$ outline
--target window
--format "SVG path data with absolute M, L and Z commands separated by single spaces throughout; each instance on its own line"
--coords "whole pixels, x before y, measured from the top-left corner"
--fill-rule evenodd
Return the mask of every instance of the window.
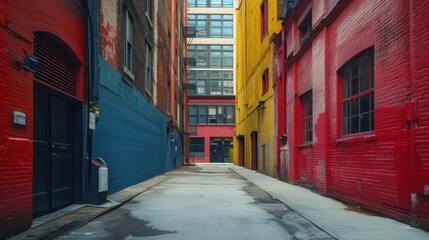
M 233 0 L 188 0 L 188 6 L 191 7 L 208 7 L 219 8 L 223 7 L 228 8 L 232 8 L 233 6 Z
M 341 74 L 342 82 L 342 131 L 343 135 L 372 131 L 374 130 L 374 58 L 373 49 L 370 50 L 362 54 L 341 68 L 339 72 Z
M 196 59 L 196 68 L 228 68 L 233 69 L 233 45 L 188 45 L 188 57 Z
M 189 83 L 192 83 L 196 84 L 196 89 L 189 89 L 189 95 L 233 95 L 234 84 L 233 79 L 233 71 L 227 70 L 190 70 L 188 77 Z
M 269 69 L 266 69 L 263 74 L 262 77 L 262 94 L 264 94 L 268 91 L 269 85 L 268 70 Z
M 312 17 L 311 8 L 308 14 L 307 14 L 299 26 L 300 38 L 301 44 L 303 45 L 308 41 L 309 37 L 312 32 Z
M 189 141 L 189 156 L 192 157 L 204 157 L 204 138 L 190 138 Z
M 146 42 L 146 56 L 145 61 L 146 59 L 145 68 L 145 88 L 146 92 L 150 95 L 152 95 L 152 67 L 153 69 L 152 62 L 152 49 L 148 42 Z
M 235 124 L 235 107 L 232 105 L 220 105 L 216 106 L 196 105 L 192 105 L 188 106 L 189 112 L 188 124 L 195 125 L 199 124 L 203 125 L 212 124 Z
M 124 41 L 125 43 L 124 49 L 125 47 L 124 56 L 124 71 L 129 74 L 132 78 L 134 77 L 132 73 L 133 73 L 134 57 L 134 20 L 130 12 L 125 7 L 124 15 L 124 19 L 125 27 L 124 25 L 125 32 L 124 37 L 125 37 Z
M 268 32 L 268 2 L 267 0 L 263 0 L 261 5 L 260 8 L 260 41 L 261 39 L 261 42 Z
M 303 138 L 305 143 L 310 142 L 312 142 L 313 130 L 313 124 L 312 120 L 313 116 L 312 101 L 312 91 L 302 94 L 301 98 L 303 113 L 303 133 L 304 137 Z
M 233 15 L 229 14 L 219 15 L 221 14 L 210 14 L 204 15 L 200 14 L 198 15 L 192 14 L 188 14 L 188 26 L 193 27 L 197 30 L 196 35 L 197 38 L 204 38 L 208 37 L 209 38 L 233 38 Z

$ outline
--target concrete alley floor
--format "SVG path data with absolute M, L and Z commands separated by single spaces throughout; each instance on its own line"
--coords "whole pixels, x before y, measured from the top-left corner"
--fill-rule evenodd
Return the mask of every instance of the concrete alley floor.
M 62 239 L 178 239 L 232 239 L 236 240 L 243 239 L 249 240 L 254 239 L 333 239 L 332 237 L 287 207 L 284 203 L 272 197 L 256 186 L 231 170 L 231 165 L 199 165 L 195 166 L 184 167 L 166 174 L 167 179 L 118 208 L 59 238 Z

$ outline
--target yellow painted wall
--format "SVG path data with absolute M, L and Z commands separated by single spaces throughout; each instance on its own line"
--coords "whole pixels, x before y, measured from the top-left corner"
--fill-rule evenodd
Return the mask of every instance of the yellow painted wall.
M 244 150 L 245 167 L 251 168 L 251 139 L 250 134 L 255 131 L 258 133 L 258 171 L 274 176 L 275 171 L 274 164 L 275 160 L 274 145 L 275 141 L 274 132 L 274 106 L 272 70 L 273 62 L 271 37 L 276 33 L 281 32 L 281 23 L 277 19 L 277 0 L 268 0 L 268 33 L 261 42 L 260 37 L 260 7 L 263 0 L 253 0 L 251 1 L 241 0 L 237 9 L 236 16 L 237 20 L 236 35 L 237 40 L 236 55 L 237 70 L 236 83 L 236 126 L 235 130 L 233 162 L 238 165 L 238 145 L 237 136 L 244 136 L 245 152 Z M 262 78 L 263 72 L 268 68 L 269 84 L 269 88 L 267 92 L 262 95 Z M 266 147 L 266 163 L 263 162 L 263 147 Z M 263 105 L 258 108 L 259 101 L 265 101 Z

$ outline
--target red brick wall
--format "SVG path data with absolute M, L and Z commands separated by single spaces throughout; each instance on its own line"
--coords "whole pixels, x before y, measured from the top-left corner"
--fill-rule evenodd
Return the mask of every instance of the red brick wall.
M 84 96 L 85 50 L 85 26 L 84 22 L 85 16 L 79 12 L 79 8 L 75 7 L 67 1 L 1 1 L 0 6 L 0 25 L 0 77 L 0 126 L 0 184 L 0 239 L 17 233 L 29 227 L 32 221 L 32 198 L 33 148 L 32 140 L 33 136 L 33 76 L 18 66 L 17 61 L 24 59 L 26 52 L 33 52 L 33 31 L 44 31 L 52 33 L 62 39 L 74 52 L 82 66 L 78 82 L 79 82 L 78 99 L 83 100 Z M 25 113 L 27 125 L 23 128 L 12 126 L 12 110 L 17 110 Z
M 414 84 L 412 89 L 417 108 L 417 113 L 416 117 L 418 120 L 413 125 L 415 128 L 414 150 L 413 155 L 415 174 L 415 189 L 417 196 L 415 205 L 417 217 L 417 224 L 426 226 L 429 229 L 429 143 L 428 139 L 429 133 L 429 58 L 429 26 L 428 22 L 429 16 L 429 1 L 417 1 L 413 1 L 413 6 L 410 12 L 413 14 L 412 19 L 414 23 L 414 33 L 411 37 L 414 41 L 411 51 L 411 56 L 414 58 L 412 63 L 413 77 Z
M 429 125 L 428 82 L 428 53 L 427 49 L 429 24 L 426 20 L 429 16 L 426 10 L 429 1 L 416 1 L 410 10 L 409 1 L 338 1 L 336 5 L 329 1 L 300 1 L 296 9 L 297 17 L 291 17 L 286 21 L 288 52 L 293 51 L 293 56 L 288 55 L 286 74 L 288 140 L 290 157 L 289 176 L 292 181 L 314 189 L 327 195 L 360 205 L 367 208 L 404 221 L 415 221 L 422 226 L 428 227 L 429 193 L 429 155 L 427 126 Z M 341 89 L 339 76 L 337 72 L 343 65 L 363 51 L 374 48 L 375 110 L 375 128 L 374 132 L 342 136 L 341 123 Z M 313 144 L 302 144 L 302 109 L 299 96 L 313 88 Z M 304 47 L 300 47 L 297 26 L 301 22 L 291 22 L 303 18 L 309 3 L 315 11 L 312 21 L 314 30 L 310 42 Z M 412 101 L 417 101 L 418 121 L 414 123 Z M 415 154 L 410 157 L 413 152 L 413 129 L 415 129 Z M 417 200 L 412 202 L 411 193 L 417 191 Z M 410 35 L 410 27 L 415 30 L 415 34 Z M 416 214 L 411 214 L 414 204 Z M 414 21 L 414 25 L 410 25 L 410 20 Z

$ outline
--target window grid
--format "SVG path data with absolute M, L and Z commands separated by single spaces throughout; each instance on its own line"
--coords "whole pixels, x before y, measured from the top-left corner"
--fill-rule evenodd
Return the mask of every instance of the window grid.
M 196 68 L 233 68 L 233 45 L 188 45 L 188 57 L 196 59 Z
M 363 132 L 374 131 L 374 74 L 373 70 L 374 66 L 373 53 L 372 49 L 362 54 L 352 61 L 343 67 L 340 71 L 342 78 L 342 131 L 343 135 L 355 134 Z
M 215 70 L 190 70 L 188 78 L 189 83 L 192 83 L 196 85 L 196 89 L 189 89 L 189 95 L 234 95 L 233 90 L 234 86 L 233 79 L 233 71 Z
M 215 8 L 232 8 L 234 5 L 233 0 L 188 0 L 188 7 L 195 7 L 206 8 L 210 7 Z
M 303 109 L 303 139 L 304 143 L 307 143 L 312 142 L 313 130 L 313 114 L 312 95 L 312 91 L 310 91 L 301 96 L 301 98 Z
M 204 138 L 189 138 L 189 156 L 192 157 L 204 157 L 204 150 L 205 146 L 204 142 Z
M 226 124 L 227 125 L 231 125 L 235 124 L 235 105 L 189 105 L 188 108 L 189 114 L 188 123 L 191 125 L 202 125 L 213 124 L 222 125 Z
M 197 14 L 188 14 L 188 26 L 193 27 L 197 30 L 195 38 L 233 38 L 233 15 L 229 14 L 220 15 L 218 14 L 209 14 L 205 15 Z

